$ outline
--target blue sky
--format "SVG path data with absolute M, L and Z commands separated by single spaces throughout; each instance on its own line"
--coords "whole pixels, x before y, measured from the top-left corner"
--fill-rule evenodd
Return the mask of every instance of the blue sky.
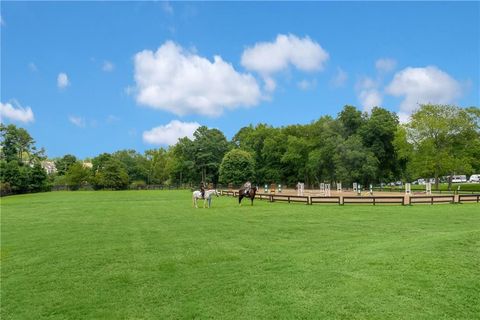
M 420 102 L 450 103 L 462 106 L 479 106 L 480 8 L 478 2 L 299 2 L 203 2 L 9 2 L 1 1 L 1 121 L 26 128 L 35 139 L 38 147 L 44 147 L 51 158 L 70 153 L 82 158 L 123 149 L 145 150 L 174 143 L 178 136 L 189 135 L 199 125 L 220 128 L 229 139 L 243 126 L 264 122 L 275 126 L 310 122 L 325 114 L 335 116 L 347 103 L 367 112 L 376 104 L 398 113 L 403 122 Z

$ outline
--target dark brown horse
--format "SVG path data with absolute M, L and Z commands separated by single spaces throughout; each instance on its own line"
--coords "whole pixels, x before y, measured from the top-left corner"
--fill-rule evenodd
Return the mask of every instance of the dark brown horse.
M 255 197 L 257 191 L 257 187 L 252 187 L 248 189 L 248 191 L 245 189 L 240 189 L 238 195 L 239 203 L 241 206 L 241 202 L 244 197 L 246 198 L 250 198 L 251 200 L 251 204 L 253 207 L 253 201 Z

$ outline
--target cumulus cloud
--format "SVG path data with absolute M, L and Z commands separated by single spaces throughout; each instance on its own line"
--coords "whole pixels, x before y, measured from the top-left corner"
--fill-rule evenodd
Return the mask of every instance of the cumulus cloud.
M 30 107 L 22 107 L 17 101 L 13 100 L 12 103 L 0 103 L 0 120 L 2 123 L 4 118 L 6 118 L 15 121 L 26 123 L 33 122 L 34 120 L 34 115 Z
M 148 131 L 143 132 L 143 141 L 149 144 L 162 145 L 174 145 L 179 139 L 184 137 L 193 138 L 193 134 L 200 125 L 196 122 L 182 122 L 177 120 L 173 120 L 168 124 L 156 127 Z
M 63 89 L 70 85 L 70 83 L 67 74 L 62 72 L 63 73 L 59 73 L 57 77 L 57 84 L 58 88 Z
M 358 81 L 356 85 L 356 89 L 358 93 L 358 98 L 365 112 L 369 112 L 373 107 L 382 105 L 383 100 L 383 96 L 379 89 L 380 84 L 379 82 L 368 77 L 364 77 Z
M 83 128 L 86 126 L 86 122 L 84 118 L 77 116 L 69 116 L 69 121 L 73 124 L 78 127 Z
M 111 72 L 113 71 L 115 67 L 113 63 L 109 61 L 104 61 L 102 68 L 103 71 L 107 72 Z
M 207 59 L 186 50 L 171 41 L 167 41 L 155 52 L 145 50 L 136 54 L 134 58 L 135 71 L 134 71 L 136 99 L 139 104 L 171 112 L 178 115 L 197 114 L 215 116 L 221 115 L 225 107 L 231 109 L 241 106 L 253 106 L 259 103 L 262 95 L 256 80 L 252 75 L 237 72 L 230 63 L 226 62 L 219 56 L 215 56 L 212 62 Z
M 285 69 L 290 65 L 302 71 L 318 71 L 323 70 L 325 62 L 329 59 L 329 54 L 316 42 L 311 40 L 308 36 L 303 39 L 291 34 L 287 35 L 279 34 L 274 42 L 261 42 L 256 44 L 252 47 L 245 49 L 242 55 L 241 64 L 246 68 L 250 70 L 255 71 L 263 75 L 269 75 Z
M 340 68 L 337 68 L 337 71 L 335 75 L 331 80 L 330 82 L 332 86 L 339 88 L 339 87 L 343 87 L 348 79 L 348 75 L 347 72 L 346 72 Z
M 405 119 L 417 108 L 419 104 L 431 103 L 440 104 L 449 104 L 453 103 L 461 96 L 462 92 L 460 83 L 445 72 L 434 66 L 428 66 L 418 68 L 408 67 L 396 73 L 391 83 L 386 88 L 386 93 L 393 96 L 404 98 L 399 107 L 399 114 L 401 119 Z
M 378 72 L 383 73 L 388 73 L 394 70 L 397 64 L 396 60 L 389 58 L 381 58 L 376 61 L 375 66 Z
M 381 92 L 376 89 L 369 89 L 367 90 L 362 90 L 359 95 L 359 98 L 364 110 L 364 111 L 369 112 L 376 106 L 380 106 L 382 104 L 383 98 Z

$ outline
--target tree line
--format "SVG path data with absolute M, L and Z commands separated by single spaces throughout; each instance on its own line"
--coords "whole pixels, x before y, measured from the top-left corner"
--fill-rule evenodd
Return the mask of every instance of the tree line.
M 132 150 L 122 150 L 112 153 L 103 153 L 87 161 L 80 161 L 73 155 L 66 155 L 55 160 L 57 173 L 47 176 L 40 184 L 39 163 L 46 156 L 34 148 L 34 142 L 25 130 L 11 125 L 2 127 L 1 178 L 2 188 L 7 185 L 17 193 L 39 191 L 51 185 L 65 185 L 74 190 L 90 184 L 94 189 L 123 189 L 153 184 L 195 186 L 201 182 L 237 186 L 248 180 L 259 185 L 274 183 L 293 186 L 300 181 L 311 187 L 326 182 L 340 181 L 346 186 L 358 181 L 363 185 L 385 183 L 398 180 L 409 181 L 419 178 L 436 178 L 438 188 L 439 177 L 446 175 L 480 173 L 480 111 L 478 107 L 463 108 L 446 105 L 421 105 L 407 124 L 400 124 L 397 114 L 380 107 L 373 108 L 370 113 L 363 113 L 354 106 L 345 106 L 336 117 L 326 115 L 308 124 L 274 127 L 267 124 L 250 125 L 242 128 L 229 141 L 220 130 L 200 126 L 195 132 L 192 139 L 184 137 L 171 147 L 147 150 L 142 154 Z

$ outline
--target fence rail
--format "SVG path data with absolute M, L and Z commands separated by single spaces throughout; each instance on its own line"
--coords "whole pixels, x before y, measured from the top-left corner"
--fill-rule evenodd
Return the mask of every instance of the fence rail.
M 433 205 L 435 203 L 455 203 L 455 197 L 454 195 L 450 195 L 448 196 L 414 196 L 410 197 L 410 204 L 421 203 L 429 203 Z
M 333 196 L 302 196 L 261 193 L 257 193 L 255 198 L 262 200 L 267 200 L 270 202 L 283 201 L 291 203 L 292 202 L 299 202 L 311 205 L 316 204 L 336 204 L 340 205 L 349 204 L 368 204 L 372 205 L 395 204 L 402 205 L 425 204 L 457 203 L 472 202 L 480 203 L 480 194 L 440 195 L 418 196 Z M 221 190 L 222 195 L 238 197 L 238 191 L 226 190 Z
M 311 198 L 307 196 L 303 196 L 285 195 L 280 195 L 276 194 L 278 195 L 270 195 L 271 202 L 280 201 L 287 201 L 288 203 L 293 202 L 302 202 L 308 204 L 310 203 L 309 198 Z
M 325 204 L 342 204 L 341 201 L 341 197 L 339 196 L 310 196 L 310 204 L 320 203 Z
M 480 194 L 474 194 L 470 195 L 459 195 L 458 197 L 458 201 L 459 203 L 466 202 L 475 202 L 479 203 L 480 201 Z
M 405 203 L 405 197 L 403 196 L 368 196 L 360 197 L 348 196 L 344 196 L 343 199 L 343 204 L 374 204 L 372 205 L 381 204 L 399 204 L 404 205 Z

